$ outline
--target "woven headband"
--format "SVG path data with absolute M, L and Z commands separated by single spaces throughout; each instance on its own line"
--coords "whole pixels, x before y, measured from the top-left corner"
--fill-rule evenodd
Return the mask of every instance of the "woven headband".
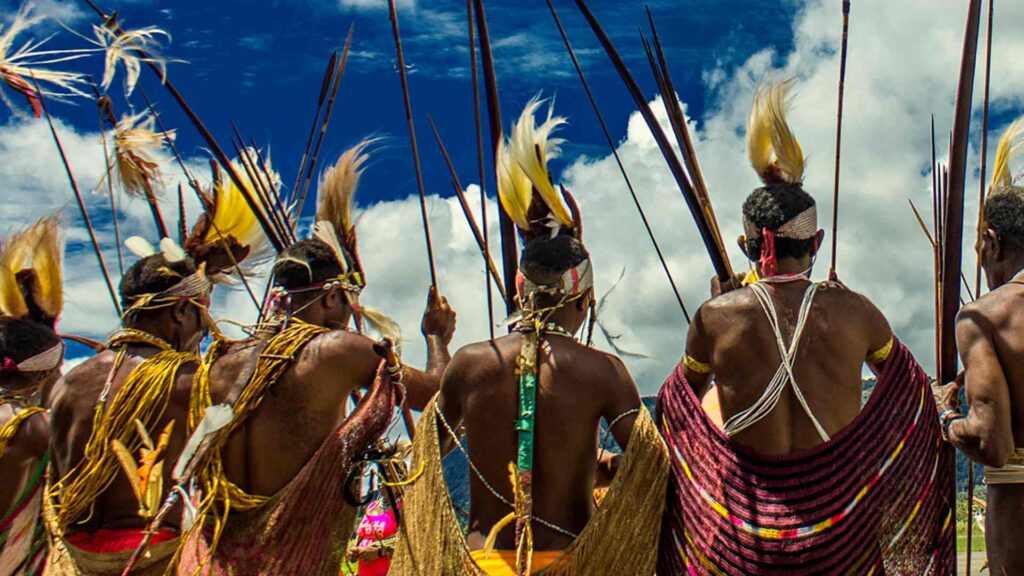
M 204 267 L 200 266 L 196 272 L 184 278 L 173 286 L 162 292 L 142 295 L 136 298 L 134 302 L 125 310 L 125 314 L 141 309 L 158 307 L 184 299 L 190 299 L 208 294 L 211 288 L 211 284 L 206 275 Z
M 587 258 L 578 265 L 563 273 L 557 281 L 549 284 L 539 284 L 535 283 L 525 276 L 521 271 L 517 272 L 516 285 L 521 301 L 528 302 L 533 295 L 544 294 L 556 296 L 571 297 L 580 295 L 594 286 L 593 269 L 591 259 Z
M 818 231 L 816 206 L 811 206 L 788 221 L 773 231 L 776 237 L 800 240 L 807 240 L 813 238 Z M 743 221 L 745 233 L 748 239 L 756 239 L 762 237 L 762 230 L 754 225 L 745 215 Z
M 10 358 L 4 358 L 0 371 L 5 372 L 14 372 L 21 373 L 50 371 L 59 367 L 63 360 L 65 346 L 62 341 L 40 353 L 16 363 Z

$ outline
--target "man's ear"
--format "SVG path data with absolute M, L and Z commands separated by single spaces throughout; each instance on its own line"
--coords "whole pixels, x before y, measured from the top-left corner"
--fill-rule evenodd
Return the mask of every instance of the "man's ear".
M 990 228 L 987 228 L 984 235 L 983 242 L 983 253 L 986 245 L 991 259 L 995 262 L 1000 262 L 1004 257 L 1004 252 L 1002 249 L 1001 242 L 996 231 Z
M 188 313 L 188 309 L 192 303 L 185 299 L 181 299 L 173 305 L 171 309 L 173 320 L 177 323 L 182 323 L 186 320 Z
M 814 238 L 815 242 L 814 243 L 814 248 L 813 253 L 816 254 L 821 247 L 823 243 L 825 236 L 825 229 L 819 229 Z
M 341 289 L 337 287 L 330 288 L 322 298 L 322 306 L 325 308 L 333 308 L 339 305 L 339 299 L 343 297 Z
M 747 256 L 748 260 L 755 260 L 747 253 L 747 249 L 746 242 L 747 240 L 746 235 L 741 235 L 737 237 L 737 243 L 742 253 Z

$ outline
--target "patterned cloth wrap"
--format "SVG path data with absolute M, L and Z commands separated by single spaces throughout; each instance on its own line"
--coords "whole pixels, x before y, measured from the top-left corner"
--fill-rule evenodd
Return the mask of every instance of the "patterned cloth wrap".
M 942 441 L 928 379 L 907 348 L 897 342 L 890 358 L 881 365 L 878 384 L 858 417 L 830 440 L 814 448 L 785 456 L 761 456 L 734 444 L 706 416 L 696 395 L 679 369 L 663 384 L 658 400 L 657 417 L 670 450 L 671 471 L 659 553 L 658 574 L 721 575 L 867 574 L 945 576 L 954 573 L 954 450 Z

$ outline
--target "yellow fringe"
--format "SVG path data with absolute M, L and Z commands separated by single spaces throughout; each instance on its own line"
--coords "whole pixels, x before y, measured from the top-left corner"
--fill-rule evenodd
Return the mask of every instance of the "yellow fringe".
M 669 467 L 668 451 L 647 410 L 641 410 L 633 429 L 623 462 L 601 506 L 579 536 L 554 563 L 537 573 L 554 576 L 589 574 L 653 574 Z M 472 559 L 448 495 L 441 468 L 441 459 L 438 442 L 438 424 L 433 401 L 425 410 L 414 441 L 413 466 L 425 465 L 426 471 L 406 492 L 404 504 L 404 522 L 395 550 L 389 576 L 419 576 L 425 574 L 487 576 Z
M 53 504 L 58 536 L 62 536 L 68 526 L 77 521 L 85 522 L 90 518 L 95 500 L 113 483 L 119 468 L 119 462 L 110 444 L 117 440 L 130 452 L 137 452 L 143 444 L 134 421 L 139 420 L 149 429 L 154 429 L 162 419 L 179 370 L 185 364 L 199 359 L 195 353 L 163 350 L 139 364 L 128 376 L 112 400 L 98 404 L 91 433 L 83 457 L 76 467 L 48 489 L 47 497 Z M 116 371 L 125 352 L 122 348 L 115 364 Z
M 259 406 L 265 394 L 292 365 L 299 351 L 316 336 L 328 332 L 327 328 L 306 323 L 293 318 L 287 328 L 272 337 L 260 355 L 252 376 L 234 406 L 234 416 L 230 424 L 220 430 L 196 471 L 196 476 L 205 498 L 197 505 L 193 530 L 202 528 L 212 514 L 213 536 L 209 544 L 209 555 L 214 554 L 231 511 L 247 511 L 259 508 L 267 503 L 271 497 L 249 494 L 226 477 L 221 451 L 231 435 Z M 195 375 L 190 402 L 188 425 L 189 435 L 193 432 L 203 417 L 207 407 L 212 406 L 210 371 L 215 362 L 229 349 L 233 342 L 220 339 L 212 345 L 202 360 Z
M 36 407 L 28 407 L 19 411 L 7 422 L 0 428 L 0 457 L 3 457 L 9 446 L 10 442 L 16 434 L 21 424 L 33 415 L 46 412 L 46 408 Z

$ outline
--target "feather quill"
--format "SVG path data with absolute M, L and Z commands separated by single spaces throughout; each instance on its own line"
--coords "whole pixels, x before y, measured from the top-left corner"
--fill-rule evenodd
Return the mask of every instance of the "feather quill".
M 1020 152 L 1024 147 L 1024 116 L 1014 121 L 1003 134 L 998 144 L 990 188 L 993 191 L 1014 186 L 1010 163 Z
M 788 79 L 784 81 L 769 83 L 758 88 L 748 120 L 747 141 L 749 158 L 752 166 L 765 183 L 781 182 L 792 183 L 802 183 L 805 167 L 805 160 L 801 145 L 786 120 L 786 114 L 790 105 L 790 93 L 795 83 L 795 79 Z

